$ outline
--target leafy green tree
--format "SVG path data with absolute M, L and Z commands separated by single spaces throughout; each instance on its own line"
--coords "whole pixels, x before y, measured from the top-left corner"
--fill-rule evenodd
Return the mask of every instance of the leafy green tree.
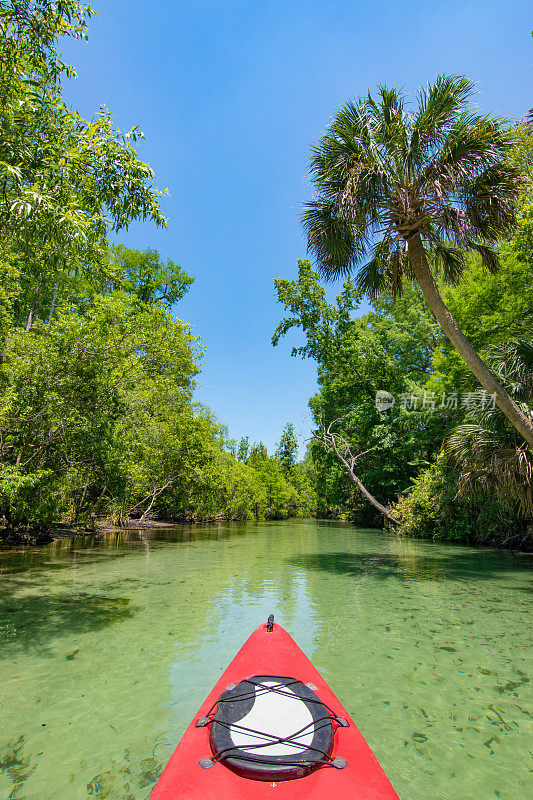
M 73 309 L 63 309 L 49 325 L 38 324 L 30 331 L 14 330 L 6 341 L 2 374 L 4 384 L 0 459 L 11 479 L 17 478 L 33 492 L 37 484 L 32 476 L 54 476 L 54 486 L 47 485 L 47 492 L 56 499 L 48 504 L 47 520 L 71 508 L 76 518 L 88 504 L 97 505 L 107 497 L 124 496 L 126 472 L 122 467 L 126 452 L 124 430 L 136 420 L 144 425 L 159 412 L 159 442 L 153 437 L 151 452 L 153 475 L 160 476 L 171 453 L 170 443 L 165 455 L 161 443 L 165 412 L 190 402 L 198 352 L 195 341 L 187 327 L 172 318 L 161 308 L 146 309 L 134 297 L 98 297 L 91 309 L 80 315 Z M 28 516 L 26 505 L 8 500 L 3 510 L 6 520 L 22 520 Z M 33 510 L 33 518 L 43 521 L 43 507 L 39 498 Z M 157 398 L 166 398 L 166 406 L 163 410 Z M 16 488 L 17 502 L 22 499 L 21 490 Z M 160 482 L 162 477 L 149 478 Z
M 181 267 L 169 259 L 163 264 L 158 252 L 152 249 L 148 249 L 143 252 L 117 245 L 111 249 L 111 256 L 109 266 L 109 284 L 112 289 L 124 291 L 128 294 L 138 297 L 140 301 L 150 306 L 160 304 L 169 309 L 185 295 L 194 281 Z
M 434 349 L 441 342 L 440 330 L 416 289 L 408 286 L 402 298 L 395 300 L 382 296 L 374 301 L 374 310 L 359 318 L 352 316 L 361 298 L 349 278 L 334 303 L 329 303 L 317 276 L 308 262 L 300 261 L 297 281 L 275 280 L 278 297 L 290 314 L 280 322 L 272 339 L 275 345 L 289 329 L 300 328 L 305 336 L 305 344 L 292 350 L 293 354 L 313 357 L 317 361 L 319 391 L 309 402 L 319 434 L 337 420 L 330 432 L 342 438 L 353 454 L 366 452 L 357 462 L 357 474 L 366 490 L 384 506 L 394 500 L 397 494 L 411 485 L 411 480 L 418 472 L 417 460 L 431 460 L 440 447 L 448 418 L 447 413 L 434 413 L 432 408 L 409 408 L 409 403 L 402 404 L 402 397 L 423 396 L 423 386 L 430 374 Z M 317 484 L 319 502 L 322 514 L 356 507 L 358 517 L 364 522 L 376 521 L 363 504 L 352 496 L 353 478 L 345 464 L 341 466 L 332 448 L 324 453 L 324 442 L 315 441 L 310 449 L 318 471 Z M 380 390 L 390 393 L 395 399 L 394 406 L 382 413 L 376 406 L 376 393 Z
M 36 316 L 45 321 L 52 316 L 58 293 L 77 276 L 98 273 L 107 234 L 127 227 L 135 219 L 152 219 L 158 226 L 166 223 L 158 205 L 160 194 L 152 185 L 153 173 L 150 167 L 138 158 L 134 144 L 144 136 L 138 127 L 126 132 L 114 131 L 110 112 L 105 108 L 89 122 L 66 105 L 62 97 L 62 81 L 74 74 L 73 69 L 62 62 L 59 51 L 62 37 L 86 38 L 91 9 L 71 0 L 54 3 L 43 0 L 12 0 L 0 3 L 0 100 L 2 107 L 0 123 L 0 251 L 9 259 L 15 258 L 21 275 L 21 290 L 17 301 L 19 318 L 25 316 L 25 327 L 30 329 Z
M 415 279 L 436 319 L 460 355 L 487 392 L 496 395 L 497 404 L 527 442 L 533 447 L 533 424 L 478 355 L 443 301 L 429 262 L 452 284 L 462 276 L 467 250 L 477 251 L 488 270 L 497 270 L 499 262 L 492 245 L 512 231 L 515 224 L 521 180 L 519 171 L 510 161 L 516 134 L 500 120 L 476 113 L 469 105 L 474 85 L 465 77 L 438 76 L 434 84 L 418 91 L 416 111 L 407 111 L 404 96 L 393 88 L 380 87 L 377 102 L 369 95 L 356 103 L 346 103 L 312 152 L 311 173 L 318 198 L 309 204 L 303 216 L 309 247 L 316 257 L 323 276 L 337 278 L 361 263 L 356 284 L 373 297 L 384 290 L 400 294 L 404 276 Z
M 281 466 L 275 458 L 267 458 L 256 462 L 255 470 L 265 493 L 265 506 L 264 513 L 268 518 L 281 519 L 296 515 L 298 507 L 298 498 L 296 490 L 286 479 Z
M 297 494 L 298 502 L 295 512 L 295 516 L 304 517 L 309 517 L 316 513 L 318 500 L 316 489 L 316 468 L 311 458 L 306 453 L 306 457 L 300 462 L 294 465 L 291 471 L 290 478 L 290 482 Z
M 251 466 L 255 468 L 259 466 L 268 459 L 268 454 L 266 446 L 261 442 L 254 444 L 250 450 L 248 462 Z
M 209 473 L 209 481 L 217 486 L 219 501 L 218 499 L 219 517 L 232 520 L 248 520 L 261 517 L 266 504 L 265 493 L 257 474 L 245 464 L 235 461 L 229 457 L 227 453 L 223 453 L 215 463 Z M 200 503 L 205 502 L 203 491 L 200 497 Z
M 279 462 L 286 477 L 289 477 L 292 469 L 296 463 L 298 451 L 298 442 L 294 430 L 293 424 L 289 422 L 284 427 L 280 441 L 277 448 L 275 457 Z
M 249 437 L 242 437 L 240 440 L 237 453 L 237 460 L 244 463 L 247 463 L 249 456 Z

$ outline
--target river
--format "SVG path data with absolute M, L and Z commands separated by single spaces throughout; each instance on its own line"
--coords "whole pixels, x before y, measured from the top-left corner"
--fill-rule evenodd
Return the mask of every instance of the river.
M 531 739 L 531 694 L 526 653 L 531 641 L 527 619 L 532 559 L 528 556 L 404 539 L 335 522 L 299 521 L 209 525 L 108 534 L 100 539 L 59 540 L 48 546 L 0 555 L 0 800 L 81 800 L 92 796 L 108 800 L 145 800 L 199 704 L 247 637 L 272 611 L 325 677 L 370 744 L 402 800 L 448 800 L 454 798 L 518 800 L 526 795 Z

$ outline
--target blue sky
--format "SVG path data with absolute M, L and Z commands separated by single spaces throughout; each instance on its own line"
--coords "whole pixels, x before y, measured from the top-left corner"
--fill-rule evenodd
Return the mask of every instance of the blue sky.
M 162 232 L 147 224 L 135 224 L 120 241 L 135 248 L 153 247 L 182 265 L 196 280 L 188 296 L 174 309 L 179 317 L 192 323 L 207 350 L 196 397 L 210 406 L 236 439 L 246 434 L 273 449 L 285 422 L 292 421 L 302 441 L 309 435 L 310 419 L 306 403 L 316 388 L 314 363 L 290 357 L 291 339 L 273 349 L 269 339 L 283 312 L 274 297 L 273 278 L 296 276 L 297 259 L 306 257 L 306 246 L 298 222 L 302 202 L 311 197 L 306 172 L 310 144 L 318 139 L 336 109 L 348 98 L 355 98 L 382 82 L 412 90 L 441 72 L 466 74 L 479 84 L 478 104 L 483 110 L 521 119 L 533 102 L 530 90 L 533 45 L 529 2 L 419 0 L 360 2 L 340 0 L 205 0 L 201 3 L 166 0 L 92 0 L 100 15 L 91 22 L 89 44 L 70 45 L 64 52 L 78 70 L 78 79 L 67 86 L 67 98 L 85 117 L 92 117 L 103 103 L 112 110 L 121 129 L 139 124 L 147 136 L 139 151 L 155 170 L 157 185 L 170 191 L 162 206 L 170 228 Z

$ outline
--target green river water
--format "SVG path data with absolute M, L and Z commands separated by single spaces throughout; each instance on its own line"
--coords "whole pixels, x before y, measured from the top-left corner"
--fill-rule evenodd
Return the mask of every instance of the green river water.
M 160 529 L 107 535 L 100 540 L 61 540 L 49 546 L 0 555 L 0 800 L 80 800 L 91 797 L 113 800 L 145 800 L 192 716 L 244 640 L 272 611 L 316 665 L 355 720 L 403 800 L 526 798 L 531 787 L 531 692 L 528 676 L 528 608 L 532 557 L 410 540 L 333 522 L 293 521 Z

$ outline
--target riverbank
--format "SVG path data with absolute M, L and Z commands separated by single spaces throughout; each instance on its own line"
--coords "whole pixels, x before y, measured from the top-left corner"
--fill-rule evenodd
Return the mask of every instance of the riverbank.
M 190 518 L 186 517 L 172 520 L 157 521 L 152 519 L 144 521 L 128 518 L 119 525 L 111 523 L 105 519 L 95 521 L 89 525 L 85 524 L 76 525 L 65 523 L 51 523 L 47 525 L 34 524 L 14 529 L 0 529 L 0 549 L 23 546 L 36 546 L 45 545 L 60 539 L 82 537 L 97 537 L 109 532 L 119 532 L 127 530 L 142 530 L 173 529 L 179 526 L 202 526 L 216 524 L 243 524 L 245 520 L 221 516 L 205 518 Z M 312 519 L 312 517 L 291 517 L 254 520 L 254 522 L 271 521 L 281 522 L 298 519 Z
M 112 524 L 105 520 L 97 520 L 92 525 L 82 524 L 77 526 L 64 523 L 53 523 L 48 526 L 34 526 L 27 530 L 13 531 L 0 531 L 0 552 L 22 547 L 41 547 L 58 540 L 79 538 L 96 539 L 101 538 L 108 534 L 118 534 L 128 531 L 171 531 L 181 527 L 206 527 L 212 524 L 234 526 L 246 524 L 243 520 L 231 520 L 218 517 L 214 519 L 186 519 L 162 521 L 129 519 L 120 525 Z M 386 535 L 390 534 L 399 539 L 416 540 L 461 547 L 465 546 L 483 550 L 489 550 L 507 552 L 516 555 L 527 555 L 533 553 L 533 538 L 530 531 L 526 537 L 521 537 L 519 547 L 517 537 L 509 537 L 504 545 L 490 540 L 472 541 L 467 530 L 463 538 L 458 537 L 456 530 L 454 536 L 447 540 L 440 535 L 434 537 L 427 528 L 419 532 L 408 531 L 391 526 L 370 528 Z M 264 522 L 299 522 L 315 519 L 319 522 L 339 523 L 353 529 L 354 533 L 370 527 L 344 518 L 316 517 L 302 518 L 293 517 L 281 520 L 254 520 L 253 524 Z
M 160 529 L 170 529 L 180 524 L 200 524 L 190 520 L 177 522 L 163 521 L 151 521 L 141 522 L 137 520 L 128 520 L 127 524 L 119 526 L 102 521 L 96 521 L 91 527 L 85 524 L 76 526 L 63 523 L 53 523 L 47 526 L 30 526 L 26 529 L 16 530 L 0 530 L 0 549 L 24 546 L 36 546 L 45 545 L 60 539 L 82 537 L 97 537 L 109 532 L 115 532 L 127 530 Z M 211 523 L 215 520 L 205 520 L 205 522 Z

